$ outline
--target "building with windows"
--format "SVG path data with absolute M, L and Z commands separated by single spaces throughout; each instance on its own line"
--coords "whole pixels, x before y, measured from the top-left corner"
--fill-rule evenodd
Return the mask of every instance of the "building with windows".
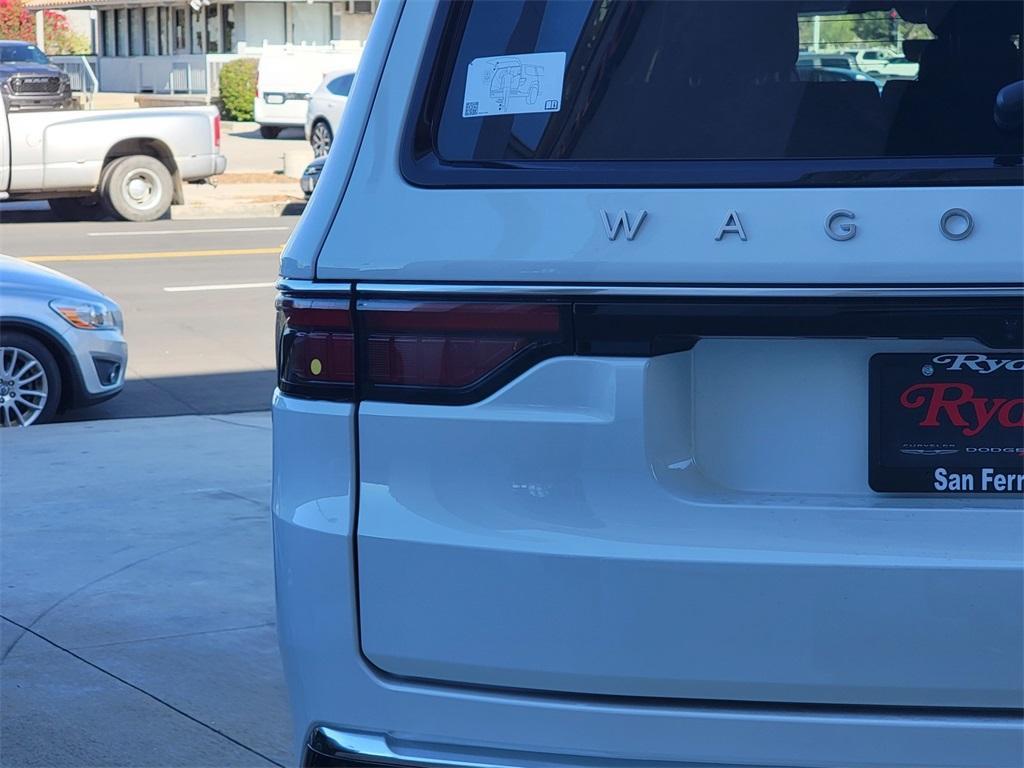
M 66 12 L 81 9 L 89 11 L 95 50 L 89 61 L 99 80 L 99 90 L 143 93 L 194 94 L 217 95 L 217 74 L 224 63 L 240 56 L 257 57 L 266 50 L 295 46 L 319 50 L 350 50 L 365 43 L 378 0 L 304 0 L 295 3 L 276 0 L 240 0 L 233 2 L 198 0 L 159 3 L 152 0 L 30 0 L 26 5 L 33 11 L 52 9 Z

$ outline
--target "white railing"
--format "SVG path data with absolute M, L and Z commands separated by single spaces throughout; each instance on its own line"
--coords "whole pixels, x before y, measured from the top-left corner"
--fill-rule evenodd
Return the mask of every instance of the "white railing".
M 72 91 L 81 92 L 86 95 L 87 106 L 91 107 L 99 87 L 99 82 L 95 69 L 97 60 L 96 56 L 62 56 L 58 55 L 50 57 L 51 62 L 58 66 L 69 75 Z

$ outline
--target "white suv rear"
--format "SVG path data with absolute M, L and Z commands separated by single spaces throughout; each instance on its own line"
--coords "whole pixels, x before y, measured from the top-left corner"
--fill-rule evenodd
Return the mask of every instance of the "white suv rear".
M 836 2 L 510 2 L 382 2 L 333 148 L 311 201 L 282 258 L 278 331 L 279 390 L 274 399 L 274 518 L 280 638 L 292 698 L 297 755 L 304 765 L 485 766 L 1018 766 L 1022 763 L 1024 412 L 1024 237 L 1020 124 L 1003 105 L 1020 93 L 1020 4 L 903 2 L 904 19 L 929 47 L 916 83 L 800 82 L 795 72 L 801 31 Z

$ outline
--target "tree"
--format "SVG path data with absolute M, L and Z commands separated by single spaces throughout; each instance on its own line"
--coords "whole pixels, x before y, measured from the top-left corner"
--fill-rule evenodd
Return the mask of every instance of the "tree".
M 47 10 L 44 14 L 44 39 L 46 53 L 54 55 L 82 55 L 91 53 L 91 44 L 87 37 L 74 31 L 63 13 Z
M 229 62 L 221 68 L 219 76 L 219 89 L 224 113 L 229 120 L 248 121 L 253 119 L 257 74 L 258 60 L 254 58 L 241 58 Z
M 77 55 L 90 53 L 90 42 L 85 36 L 75 32 L 71 27 L 65 15 L 57 11 L 47 10 L 43 15 L 45 51 L 52 55 L 71 54 Z M 0 39 L 21 40 L 34 43 L 36 39 L 35 19 L 33 14 L 25 8 L 22 0 L 0 0 Z
M 35 41 L 35 27 L 32 15 L 19 0 L 0 0 L 0 39 Z

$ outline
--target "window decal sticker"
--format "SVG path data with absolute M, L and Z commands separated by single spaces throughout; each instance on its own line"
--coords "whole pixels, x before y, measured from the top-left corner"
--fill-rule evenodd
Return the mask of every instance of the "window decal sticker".
M 508 114 L 558 112 L 561 107 L 566 54 L 562 52 L 545 52 L 478 58 L 471 61 L 468 67 L 463 110 L 463 118 Z

